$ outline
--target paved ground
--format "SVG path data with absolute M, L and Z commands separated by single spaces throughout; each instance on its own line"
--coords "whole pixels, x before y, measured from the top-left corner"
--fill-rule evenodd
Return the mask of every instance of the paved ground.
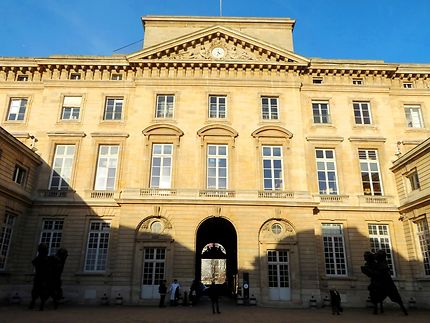
M 404 316 L 398 308 L 387 308 L 385 313 L 381 315 L 373 315 L 370 309 L 347 309 L 339 316 L 333 316 L 329 308 L 315 309 L 299 309 L 267 308 L 251 306 L 239 306 L 224 302 L 220 306 L 221 314 L 212 314 L 210 304 L 206 303 L 195 307 L 168 307 L 164 308 L 129 306 L 90 306 L 64 305 L 59 310 L 54 310 L 51 304 L 47 304 L 45 311 L 29 310 L 25 305 L 13 305 L 0 307 L 0 323 L 79 323 L 101 323 L 107 322 L 130 323 L 150 323 L 154 322 L 171 323 L 201 323 L 205 322 L 218 323 L 231 322 L 238 323 L 242 322 L 251 323 L 257 322 L 268 323 L 301 323 L 334 322 L 386 323 L 407 322 L 430 322 L 430 311 L 422 310 L 411 310 L 409 316 Z

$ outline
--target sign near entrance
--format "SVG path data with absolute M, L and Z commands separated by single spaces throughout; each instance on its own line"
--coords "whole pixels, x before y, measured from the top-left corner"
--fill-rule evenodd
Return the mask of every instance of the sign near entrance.
M 210 285 L 213 281 L 217 284 L 224 284 L 226 281 L 226 259 L 201 259 L 201 279 L 202 283 L 206 285 Z

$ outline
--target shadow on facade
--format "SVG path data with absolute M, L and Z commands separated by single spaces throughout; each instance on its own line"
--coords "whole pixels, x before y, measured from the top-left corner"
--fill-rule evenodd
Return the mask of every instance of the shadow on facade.
M 327 305 L 330 297 L 329 290 L 335 288 L 340 292 L 344 307 L 363 307 L 367 306 L 369 278 L 361 272 L 361 267 L 364 263 L 363 256 L 364 252 L 372 249 L 370 239 L 355 227 L 344 227 L 340 232 L 334 221 L 315 220 L 315 225 L 331 224 L 323 233 L 320 227 L 313 230 L 296 231 L 294 225 L 286 219 L 269 219 L 261 228 L 259 235 L 259 257 L 255 258 L 253 266 L 256 270 L 250 270 L 250 280 L 261 286 L 254 289 L 251 283 L 250 294 L 260 299 L 262 303 L 290 307 L 310 307 L 314 305 L 318 307 Z M 393 278 L 406 306 L 411 299 L 417 302 L 411 305 L 425 306 L 425 296 L 414 271 L 423 268 L 423 263 L 414 261 L 410 262 L 397 252 L 399 246 L 391 245 L 391 252 L 387 246 L 387 239 L 381 235 L 381 239 L 374 243 L 389 253 L 389 263 L 393 270 Z M 399 307 L 387 299 L 386 303 Z M 375 221 L 368 224 L 382 225 Z M 401 239 L 396 242 L 401 244 Z M 338 238 L 343 235 L 343 239 Z

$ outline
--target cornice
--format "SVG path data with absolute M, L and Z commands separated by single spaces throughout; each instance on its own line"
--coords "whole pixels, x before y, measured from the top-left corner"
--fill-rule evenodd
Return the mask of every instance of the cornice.
M 395 161 L 393 162 L 393 166 L 389 169 L 393 172 L 409 162 L 410 161 L 419 157 L 428 152 L 429 152 L 430 148 L 430 138 L 428 138 L 415 147 L 408 151 L 402 156 Z M 399 143 L 405 143 L 405 141 L 401 142 Z

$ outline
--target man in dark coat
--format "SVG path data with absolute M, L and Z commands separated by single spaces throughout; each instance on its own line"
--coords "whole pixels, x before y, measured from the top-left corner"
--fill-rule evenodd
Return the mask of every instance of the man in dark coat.
M 166 280 L 162 280 L 160 283 L 158 291 L 159 291 L 160 297 L 159 306 L 160 308 L 165 307 L 165 299 L 167 292 Z
M 216 282 L 212 282 L 211 286 L 210 286 L 208 291 L 208 295 L 211 300 L 212 306 L 213 314 L 215 314 L 215 307 L 217 313 L 220 314 L 219 305 L 219 291 L 215 283 Z

